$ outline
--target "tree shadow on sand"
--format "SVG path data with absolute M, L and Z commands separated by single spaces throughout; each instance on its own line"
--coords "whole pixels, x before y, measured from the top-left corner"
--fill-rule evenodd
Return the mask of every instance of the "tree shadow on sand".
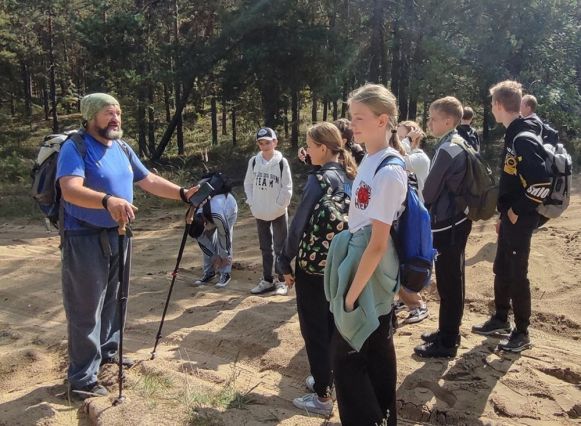
M 58 413 L 67 412 L 71 420 L 67 423 L 73 424 L 78 422 L 78 426 L 91 424 L 87 416 L 83 413 L 81 409 L 83 402 L 67 400 L 66 387 L 61 384 L 55 384 L 53 385 L 43 386 L 39 387 L 15 400 L 0 404 L 0 425 L 5 426 L 43 424 L 49 419 L 55 417 Z M 63 418 L 62 413 L 59 418 Z

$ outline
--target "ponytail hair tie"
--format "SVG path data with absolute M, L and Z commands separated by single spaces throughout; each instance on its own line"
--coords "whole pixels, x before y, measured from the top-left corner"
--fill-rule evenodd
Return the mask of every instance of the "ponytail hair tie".
M 397 133 L 397 129 L 392 129 L 391 132 L 393 134 Z

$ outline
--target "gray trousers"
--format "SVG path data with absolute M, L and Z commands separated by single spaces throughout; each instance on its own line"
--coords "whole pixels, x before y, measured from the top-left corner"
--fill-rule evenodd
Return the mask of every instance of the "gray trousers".
M 222 273 L 231 273 L 232 268 L 233 250 L 233 228 L 237 218 L 237 211 L 234 211 L 225 216 L 219 215 L 214 215 L 214 224 L 206 223 L 204 231 L 197 240 L 199 246 L 203 253 L 203 269 L 205 274 L 210 274 L 215 272 Z M 222 262 L 223 266 L 216 268 L 213 264 L 218 260 Z
M 69 364 L 68 373 L 69 385 L 73 388 L 80 388 L 97 382 L 101 359 L 112 357 L 117 353 L 120 338 L 119 313 L 117 299 L 119 286 L 118 279 L 118 239 L 117 228 L 109 230 L 65 231 L 62 249 L 62 279 L 63 301 L 67 319 Z M 125 238 L 125 260 L 124 283 L 129 283 L 131 245 L 130 238 Z
M 273 266 L 279 279 L 283 279 L 283 275 L 274 261 L 274 255 L 278 256 L 282 253 L 286 239 L 288 230 L 288 217 L 286 213 L 281 216 L 271 221 L 267 221 L 256 219 L 258 232 L 259 246 L 262 254 L 263 272 L 263 278 L 268 281 L 273 281 Z M 274 245 L 274 254 L 273 251 L 273 243 Z

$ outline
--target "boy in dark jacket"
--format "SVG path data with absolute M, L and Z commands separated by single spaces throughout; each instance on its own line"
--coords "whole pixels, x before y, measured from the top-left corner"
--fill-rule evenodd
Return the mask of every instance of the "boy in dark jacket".
M 471 125 L 473 119 L 474 113 L 473 109 L 468 106 L 463 106 L 463 113 L 461 123 L 457 128 L 458 133 L 469 145 L 473 147 L 476 152 L 480 152 L 480 142 L 479 137 L 475 129 Z
M 500 219 L 497 224 L 498 242 L 494 268 L 495 313 L 488 321 L 472 328 L 474 333 L 488 335 L 509 332 L 508 313 L 512 304 L 515 322 L 515 327 L 508 338 L 500 342 L 497 349 L 515 352 L 519 352 L 530 347 L 530 340 L 528 332 L 531 313 L 531 301 L 530 284 L 527 274 L 532 234 L 539 222 L 539 215 L 537 209 L 549 192 L 551 180 L 544 163 L 545 156 L 544 149 L 530 134 L 541 135 L 541 124 L 533 118 L 521 118 L 519 114 L 522 94 L 521 84 L 515 81 L 504 81 L 492 87 L 490 91 L 492 98 L 492 112 L 497 122 L 502 123 L 506 128 L 503 156 L 504 160 L 499 185 L 499 197 L 497 206 L 500 213 Z
M 424 201 L 431 214 L 434 247 L 438 252 L 435 264 L 437 287 L 440 298 L 439 321 L 439 328 L 436 332 L 426 333 L 421 336 L 425 343 L 414 348 L 416 354 L 423 357 L 455 357 L 460 339 L 459 330 L 463 314 L 465 289 L 465 247 L 472 223 L 465 214 L 466 204 L 456 196 L 466 173 L 467 158 L 460 144 L 465 143 L 456 130 L 463 112 L 461 103 L 455 97 L 444 97 L 430 104 L 428 126 L 432 134 L 440 139 L 425 182 L 423 192 Z

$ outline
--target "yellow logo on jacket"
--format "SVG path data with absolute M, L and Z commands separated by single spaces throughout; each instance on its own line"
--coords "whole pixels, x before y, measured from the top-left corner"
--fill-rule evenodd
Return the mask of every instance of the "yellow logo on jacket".
M 508 153 L 505 157 L 504 166 L 504 172 L 510 175 L 516 176 L 517 174 L 517 160 L 515 156 Z

